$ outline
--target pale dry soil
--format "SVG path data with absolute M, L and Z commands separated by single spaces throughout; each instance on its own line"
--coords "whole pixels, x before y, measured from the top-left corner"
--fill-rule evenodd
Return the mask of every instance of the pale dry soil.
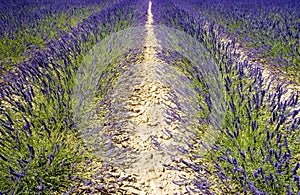
M 179 174 L 181 174 L 192 177 L 192 173 L 181 173 L 176 170 L 167 170 L 163 165 L 172 163 L 172 160 L 167 151 L 154 144 L 155 140 L 161 145 L 166 146 L 171 145 L 174 141 L 169 134 L 164 133 L 164 130 L 167 129 L 173 132 L 179 128 L 180 122 L 176 120 L 169 125 L 165 122 L 165 110 L 167 105 L 174 107 L 175 106 L 169 98 L 169 94 L 173 92 L 170 87 L 162 83 L 156 73 L 159 64 L 165 63 L 155 57 L 156 52 L 154 47 L 159 47 L 155 38 L 152 25 L 153 21 L 151 10 L 151 2 L 149 2 L 148 19 L 146 26 L 147 32 L 145 40 L 144 59 L 141 64 L 137 65 L 138 67 L 133 78 L 140 78 L 138 84 L 133 87 L 133 92 L 130 96 L 127 102 L 127 108 L 129 111 L 130 119 L 133 135 L 129 136 L 128 141 L 122 143 L 122 147 L 130 147 L 137 154 L 133 161 L 125 163 L 121 168 L 125 176 L 130 175 L 133 181 L 124 181 L 122 188 L 126 194 L 176 194 L 184 193 L 184 189 L 171 181 L 174 180 L 179 180 Z
M 194 179 L 194 174 L 190 169 L 180 170 L 169 170 L 164 165 L 177 164 L 178 157 L 172 159 L 171 151 L 174 146 L 184 144 L 173 138 L 167 131 L 177 134 L 181 127 L 181 122 L 177 119 L 170 120 L 166 115 L 166 109 L 171 107 L 175 109 L 177 115 L 183 117 L 184 113 L 182 113 L 176 104 L 171 99 L 172 94 L 177 92 L 171 86 L 162 81 L 162 75 L 158 75 L 162 66 L 170 66 L 157 58 L 155 49 L 160 47 L 155 37 L 153 27 L 153 17 L 151 11 L 151 2 L 150 0 L 148 11 L 148 20 L 145 27 L 147 31 L 144 42 L 143 58 L 139 63 L 131 65 L 124 74 L 120 76 L 119 81 L 114 88 L 110 98 L 107 102 L 108 108 L 108 114 L 106 118 L 108 124 L 102 130 L 118 132 L 113 136 L 115 147 L 114 157 L 107 157 L 105 161 L 112 164 L 106 172 L 110 172 L 113 176 L 110 177 L 107 187 L 112 189 L 108 194 L 147 194 L 151 195 L 170 194 L 188 194 L 183 186 L 177 185 L 172 181 L 181 180 L 181 177 Z M 102 165 L 96 163 L 90 167 L 91 171 L 95 173 L 101 169 Z M 118 162 L 118 159 L 118 149 L 120 154 L 125 156 Z M 81 189 L 89 188 L 89 186 L 83 186 Z M 115 182 L 123 178 L 122 182 Z M 108 126 L 114 126 L 113 128 L 106 128 Z M 116 186 L 112 183 L 118 183 Z M 117 108 L 113 110 L 109 108 Z M 120 151 L 124 148 L 124 152 Z M 111 178 L 115 178 L 114 182 Z
M 155 48 L 160 48 L 154 34 L 153 25 L 153 16 L 151 12 L 151 2 L 150 0 L 148 11 L 148 19 L 145 27 L 147 31 L 144 43 L 144 49 L 143 58 L 139 63 L 131 65 L 125 73 L 121 75 L 119 81 L 113 90 L 111 97 L 107 102 L 110 108 L 116 108 L 113 110 L 108 110 L 109 114 L 105 119 L 110 122 L 103 129 L 114 126 L 109 129 L 115 129 L 114 139 L 116 144 L 116 150 L 120 151 L 115 157 L 106 158 L 106 163 L 112 164 L 106 171 L 111 175 L 105 180 L 106 187 L 112 190 L 107 194 L 147 194 L 151 195 L 170 194 L 188 194 L 184 186 L 189 186 L 195 177 L 195 173 L 190 169 L 186 167 L 184 169 L 172 170 L 167 169 L 164 165 L 174 165 L 179 164 L 178 160 L 179 156 L 172 158 L 172 146 L 183 144 L 167 133 L 167 130 L 175 134 L 180 131 L 183 125 L 178 119 L 170 120 L 166 117 L 166 110 L 170 107 L 175 108 L 176 114 L 184 118 L 186 114 L 179 108 L 171 98 L 176 92 L 173 86 L 166 84 L 157 72 L 160 72 L 160 68 L 168 65 L 156 57 L 156 52 Z M 89 168 L 91 172 L 95 173 L 103 168 L 103 163 L 95 163 Z M 186 177 L 188 182 L 181 186 L 172 182 Z M 241 56 L 241 61 L 247 59 L 247 54 L 240 50 Z M 267 69 L 262 73 L 265 78 L 269 77 L 270 72 Z M 291 87 L 286 95 L 289 96 L 292 91 L 299 91 Z M 189 158 L 185 155 L 179 157 L 189 162 Z M 121 161 L 116 160 L 118 156 L 123 159 Z M 84 185 L 81 189 L 90 188 Z M 124 149 L 124 153 L 120 150 Z

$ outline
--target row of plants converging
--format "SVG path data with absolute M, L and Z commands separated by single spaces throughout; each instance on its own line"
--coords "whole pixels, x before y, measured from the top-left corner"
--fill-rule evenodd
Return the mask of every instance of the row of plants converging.
M 251 55 L 261 61 L 265 60 L 268 64 L 288 71 L 295 78 L 299 69 L 298 33 L 299 29 L 298 2 L 289 0 L 285 4 L 275 3 L 265 7 L 265 3 L 240 1 L 161 0 L 153 0 L 152 12 L 156 26 L 163 26 L 185 32 L 204 46 L 210 55 L 206 56 L 206 64 L 194 64 L 180 52 L 181 48 L 175 51 L 163 47 L 157 56 L 169 64 L 177 67 L 192 80 L 193 86 L 198 93 L 199 120 L 199 129 L 193 129 L 199 139 L 188 142 L 184 153 L 190 156 L 191 163 L 181 159 L 176 169 L 192 169 L 196 174 L 192 181 L 185 178 L 180 181 L 174 181 L 177 185 L 193 184 L 186 188 L 193 194 L 233 194 L 237 193 L 268 194 L 295 194 L 300 191 L 299 154 L 300 104 L 298 91 L 287 92 L 288 81 L 270 75 L 262 76 L 263 65 L 247 59 L 240 60 L 241 53 L 236 52 L 240 46 L 249 50 Z M 74 101 L 74 88 L 78 71 L 94 62 L 84 61 L 85 56 L 94 56 L 89 52 L 98 42 L 116 32 L 133 27 L 145 25 L 148 0 L 131 0 L 99 1 L 95 0 L 82 3 L 70 1 L 57 1 L 53 4 L 42 2 L 22 2 L 1 4 L 1 51 L 1 55 L 0 105 L 0 194 L 18 194 L 22 193 L 35 194 L 72 194 L 79 190 L 83 193 L 115 193 L 105 182 L 107 175 L 103 175 L 108 165 L 95 174 L 86 172 L 97 158 L 89 151 L 78 133 L 79 124 L 74 121 L 74 106 L 79 103 Z M 108 95 L 114 80 L 123 67 L 132 63 L 128 58 L 135 58 L 142 49 L 138 48 L 123 55 L 112 56 L 110 63 L 99 78 L 97 96 L 100 100 Z M 214 62 L 218 69 L 210 75 L 202 67 L 209 66 Z M 155 31 L 158 40 L 168 38 L 161 36 L 164 31 Z M 112 184 L 123 181 L 112 181 Z
M 264 194 L 295 194 L 300 191 L 299 170 L 299 131 L 300 127 L 299 104 L 299 90 L 287 95 L 287 87 L 290 83 L 284 79 L 279 79 L 273 75 L 262 76 L 262 64 L 254 63 L 248 59 L 240 60 L 239 53 L 234 52 L 238 45 L 237 42 L 245 38 L 243 33 L 238 33 L 238 28 L 235 36 L 230 36 L 232 32 L 232 26 L 238 21 L 244 21 L 246 16 L 238 20 L 234 17 L 234 24 L 228 23 L 225 27 L 223 23 L 214 22 L 214 19 L 237 14 L 231 12 L 236 6 L 230 7 L 237 1 L 231 1 L 224 14 L 215 12 L 215 7 L 226 6 L 222 3 L 217 1 L 181 1 L 171 0 L 162 2 L 153 0 L 153 15 L 157 25 L 170 27 L 184 31 L 200 41 L 210 52 L 214 61 L 218 64 L 220 75 L 219 84 L 225 87 L 225 93 L 218 96 L 220 104 L 225 103 L 225 110 L 219 110 L 222 114 L 222 127 L 213 126 L 213 131 L 209 136 L 216 138 L 208 142 L 206 136 L 199 131 L 199 136 L 203 138 L 202 146 L 207 149 L 207 154 L 191 145 L 187 151 L 193 158 L 192 163 L 182 162 L 188 167 L 199 173 L 193 182 L 194 187 L 189 190 L 194 193 L 211 194 L 217 193 L 226 194 L 241 193 Z M 204 90 L 207 83 L 217 81 L 213 79 L 202 79 L 203 72 L 199 72 L 196 67 L 191 67 L 188 61 L 176 58 L 175 55 L 166 50 L 167 55 L 162 55 L 164 59 L 172 64 L 183 64 L 188 72 L 194 76 L 202 90 L 202 95 L 213 93 L 213 89 Z M 217 116 L 211 113 L 217 105 L 213 95 L 208 100 L 199 102 L 204 109 L 201 115 L 206 122 L 202 124 L 202 129 L 209 129 L 212 120 L 219 120 L 211 118 Z M 285 25 L 290 25 L 294 28 L 288 39 L 293 39 L 288 44 L 295 49 L 297 31 L 294 22 L 288 24 L 288 17 Z M 275 14 L 274 10 L 279 9 L 276 4 L 274 9 L 270 6 L 260 6 L 261 13 Z M 259 42 L 263 45 L 261 34 L 256 32 L 252 34 L 254 44 Z M 247 5 L 250 10 L 254 9 L 252 3 L 248 4 L 243 1 L 239 1 L 238 6 Z M 287 15 L 289 10 L 283 7 L 278 14 Z M 279 32 L 269 29 L 270 36 L 274 36 Z M 243 10 L 239 9 L 239 16 L 247 13 Z M 221 38 L 228 38 L 229 35 L 230 40 L 225 43 Z M 296 68 L 292 70 L 297 74 L 297 66 L 290 64 Z M 256 17 L 256 21 L 263 20 L 263 17 Z M 284 68 L 286 64 L 280 64 L 276 66 Z M 268 39 L 272 44 L 275 39 Z M 257 23 L 249 19 L 248 24 L 252 22 Z M 256 57 L 265 57 L 263 54 Z M 255 44 L 250 47 L 257 48 Z M 280 45 L 287 48 L 286 44 Z M 284 32 L 282 36 L 288 36 Z M 204 6 L 207 10 L 203 12 Z M 298 57 L 292 59 L 297 61 Z M 212 14 L 214 17 L 207 16 Z M 281 28 L 282 24 L 277 25 Z
M 72 98 L 76 72 L 80 68 L 83 58 L 96 43 L 113 33 L 130 27 L 142 25 L 145 20 L 146 8 L 139 8 L 145 4 L 135 1 L 123 0 L 95 3 L 95 12 L 68 30 L 62 30 L 59 35 L 46 42 L 44 46 L 32 51 L 28 59 L 19 64 L 15 64 L 12 70 L 3 72 L 1 76 L 0 105 L 0 165 L 0 194 L 18 194 L 22 193 L 35 194 L 47 194 L 55 192 L 59 194 L 68 191 L 70 185 L 69 194 L 81 185 L 94 185 L 90 182 L 83 183 L 77 186 L 71 185 L 76 178 L 81 177 L 83 182 L 84 174 L 77 171 L 89 165 L 92 155 L 85 150 L 83 141 L 78 137 L 77 125 L 73 119 L 74 114 L 72 108 L 74 102 Z M 67 11 L 70 3 L 66 1 L 60 6 L 66 6 L 63 10 Z M 109 75 L 103 75 L 103 82 L 110 79 Z M 106 89 L 101 84 L 98 89 L 104 93 Z M 32 11 L 39 6 L 33 3 Z M 102 187 L 98 187 L 99 191 L 106 190 Z M 33 21 L 40 19 L 31 16 Z M 51 6 L 45 9 L 51 12 Z M 116 63 L 112 61 L 112 66 Z
M 210 0 L 212 1 L 190 0 L 184 8 L 194 12 L 192 16 L 200 15 L 210 20 L 215 23 L 223 29 L 244 48 L 248 48 L 260 60 L 274 68 L 283 70 L 291 75 L 291 77 L 299 82 L 299 76 L 297 75 L 300 65 L 300 53 L 298 45 L 299 45 L 300 20 L 299 9 L 300 5 L 299 1 L 290 0 L 286 1 L 277 1 L 270 3 L 266 1 L 228 1 Z
M 40 48 L 44 48 L 49 40 L 56 38 L 64 32 L 67 32 L 87 18 L 95 12 L 98 12 L 106 7 L 105 2 L 99 3 L 95 1 L 69 2 L 71 1 L 63 2 L 56 1 L 52 2 L 43 2 L 43 1 L 31 3 L 24 1 L 7 1 L 2 3 L 1 2 L 0 11 L 1 18 L 0 19 L 0 59 L 1 68 L 5 70 L 13 66 L 13 64 L 20 63 L 24 60 L 26 61 L 30 58 L 33 51 Z

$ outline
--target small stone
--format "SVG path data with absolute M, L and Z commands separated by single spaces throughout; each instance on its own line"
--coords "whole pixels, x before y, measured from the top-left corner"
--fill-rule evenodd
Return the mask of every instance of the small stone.
M 131 110 L 135 113 L 137 113 L 142 114 L 145 110 L 142 108 L 136 107 Z
M 165 140 L 170 140 L 172 138 L 170 136 L 164 135 L 161 137 Z
M 125 148 L 126 148 L 130 145 L 126 142 L 124 142 L 123 144 L 122 142 L 122 147 Z
M 169 99 L 169 97 L 167 96 L 162 96 L 161 98 L 166 101 L 170 100 Z
M 168 185 L 168 181 L 166 180 L 165 179 L 162 183 L 162 186 L 165 187 Z
M 108 184 L 107 188 L 109 189 L 113 189 L 114 187 L 114 185 L 112 184 Z
M 152 86 L 152 88 L 150 90 L 151 93 L 157 91 L 157 86 Z
M 129 101 L 129 103 L 128 104 L 132 106 L 135 106 L 140 105 L 140 102 L 136 101 Z

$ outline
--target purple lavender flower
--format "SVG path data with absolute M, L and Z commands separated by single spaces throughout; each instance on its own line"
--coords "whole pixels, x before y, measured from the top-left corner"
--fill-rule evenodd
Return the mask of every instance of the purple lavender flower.
M 49 160 L 47 164 L 48 168 L 49 167 L 54 159 L 54 155 L 55 154 L 51 153 L 48 158 L 49 158 Z
M 245 152 L 243 150 L 239 150 L 240 155 L 242 156 L 243 160 L 247 159 L 246 158 Z
M 27 144 L 28 150 L 30 154 L 30 159 L 32 160 L 35 156 L 34 148 L 29 144 Z
M 280 133 L 277 134 L 276 143 L 279 143 L 281 140 L 282 134 Z
M 40 183 L 38 187 L 38 191 L 42 191 L 46 189 L 47 188 L 43 185 L 42 178 L 43 177 L 38 178 L 40 179 Z
M 288 143 L 288 139 L 286 135 L 284 135 L 284 144 L 285 148 L 289 150 Z
M 252 128 L 253 132 L 254 131 L 258 128 L 256 120 L 253 120 L 251 124 Z
M 300 165 L 300 164 L 298 161 L 297 163 L 293 169 L 292 168 L 292 173 L 293 175 L 297 175 L 297 170 L 299 169 Z

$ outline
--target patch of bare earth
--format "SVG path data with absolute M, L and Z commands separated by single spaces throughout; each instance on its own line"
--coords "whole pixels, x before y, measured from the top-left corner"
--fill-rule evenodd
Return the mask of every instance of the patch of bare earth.
M 169 98 L 170 93 L 174 93 L 170 87 L 162 83 L 156 73 L 158 64 L 164 63 L 155 57 L 156 52 L 154 48 L 160 48 L 155 37 L 152 25 L 153 21 L 153 17 L 151 11 L 151 1 L 149 1 L 148 18 L 146 25 L 147 35 L 146 33 L 144 52 L 144 59 L 139 66 L 138 71 L 134 73 L 140 80 L 139 85 L 132 85 L 133 89 L 126 106 L 129 111 L 130 123 L 132 127 L 132 134 L 126 142 L 122 142 L 123 147 L 130 147 L 135 155 L 134 160 L 119 167 L 123 174 L 132 178 L 132 181 L 124 181 L 121 187 L 125 194 L 151 194 L 155 195 L 164 194 L 176 194 L 185 193 L 183 188 L 173 183 L 173 180 L 179 180 L 179 174 L 188 175 L 188 173 L 182 173 L 176 170 L 167 170 L 163 164 L 169 164 L 173 161 L 166 151 L 160 147 L 170 145 L 174 141 L 171 136 L 164 132 L 166 129 L 172 132 L 176 131 L 179 127 L 179 121 L 175 120 L 168 124 L 166 123 L 165 112 L 167 106 L 177 107 Z

